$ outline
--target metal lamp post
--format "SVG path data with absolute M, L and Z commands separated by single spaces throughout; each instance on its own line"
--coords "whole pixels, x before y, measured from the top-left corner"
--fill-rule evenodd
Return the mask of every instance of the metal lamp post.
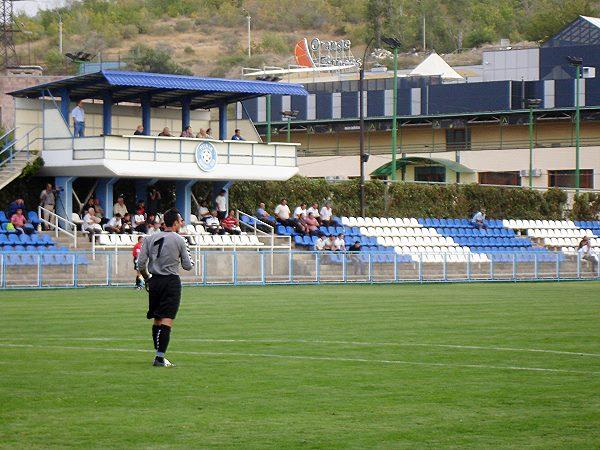
M 359 118 L 360 138 L 359 143 L 360 153 L 359 157 L 360 167 L 360 202 L 361 216 L 365 216 L 366 211 L 365 202 L 365 165 L 368 160 L 368 155 L 365 154 L 365 140 L 364 111 L 364 83 L 365 71 L 364 69 L 368 51 L 375 37 L 372 37 L 367 44 L 364 52 L 359 71 Z
M 282 111 L 282 116 L 287 119 L 287 142 L 290 143 L 291 141 L 291 120 L 297 117 L 300 111 L 296 110 L 290 110 L 288 111 Z
M 581 68 L 584 60 L 580 57 L 569 56 L 567 59 L 570 65 L 574 66 L 576 69 L 576 78 L 575 101 L 575 124 L 576 146 L 576 158 L 575 181 L 576 194 L 579 194 L 580 186 L 580 105 L 579 96 L 580 90 Z
M 266 134 L 266 138 L 267 144 L 271 142 L 272 131 L 271 120 L 271 96 L 269 93 L 266 97 L 266 119 L 267 125 Z M 281 80 L 281 78 L 276 76 L 260 76 L 255 79 L 262 81 L 277 82 Z
M 382 41 L 393 49 L 394 61 L 393 93 L 393 103 L 392 126 L 392 150 L 391 173 L 391 178 L 394 182 L 397 179 L 396 172 L 397 137 L 397 102 L 398 88 L 397 84 L 398 78 L 398 54 L 401 44 L 399 40 L 393 37 L 383 37 Z
M 534 134 L 533 109 L 541 104 L 541 99 L 534 98 L 526 100 L 529 110 L 529 187 L 532 188 L 533 186 L 533 164 Z

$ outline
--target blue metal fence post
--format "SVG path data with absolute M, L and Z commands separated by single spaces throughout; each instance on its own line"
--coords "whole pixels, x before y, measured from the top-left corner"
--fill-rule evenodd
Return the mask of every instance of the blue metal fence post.
M 368 280 L 371 284 L 372 282 L 372 253 L 368 253 Z
M 207 266 L 206 261 L 207 257 L 206 256 L 206 252 L 205 250 L 202 254 L 202 282 L 203 286 L 206 286 L 207 284 L 207 275 L 206 270 Z
M 513 257 L 512 272 L 512 277 L 513 281 L 516 281 L 516 277 L 517 261 L 516 255 L 517 254 L 513 253 Z
M 393 270 L 394 282 L 398 282 L 397 258 L 398 254 L 395 252 L 394 251 Z
M 314 253 L 315 257 L 315 265 L 316 275 L 315 273 L 317 283 L 320 283 L 320 254 L 317 252 Z
M 237 263 L 238 263 L 237 250 L 233 250 L 231 254 L 232 256 L 232 283 L 235 285 L 239 284 L 238 283 L 238 276 L 237 272 L 238 268 Z
M 577 277 L 578 279 L 581 278 L 581 260 L 578 256 L 576 259 L 577 263 Z
M 6 265 L 5 256 L 6 256 L 3 252 L 1 256 L 2 262 L 2 288 L 6 288 Z
M 78 266 L 76 263 L 75 258 L 72 259 L 73 265 L 73 281 L 74 287 L 78 287 Z
M 260 258 L 260 262 L 261 280 L 261 284 L 264 285 L 266 284 L 265 269 L 265 254 L 264 252 L 260 252 L 259 254 Z
M 491 258 L 490 259 L 490 268 L 489 273 L 491 281 L 492 280 L 494 280 L 494 261 L 493 257 Z
M 471 281 L 471 252 L 467 253 L 467 264 L 466 268 L 467 274 L 467 280 L 470 281 Z
M 558 252 L 555 252 L 556 262 L 556 277 L 559 282 L 560 280 L 560 262 L 558 254 Z
M 140 97 L 141 102 L 142 112 L 142 124 L 144 129 L 143 133 L 147 136 L 151 136 L 151 96 L 148 94 L 142 94 L 141 99 Z
M 345 284 L 347 281 L 347 269 L 346 258 L 347 254 L 346 253 L 342 253 L 342 280 Z
M 447 255 L 448 254 L 444 253 L 443 264 L 443 280 L 446 281 L 447 281 Z
M 536 252 L 534 255 L 534 279 L 538 279 L 539 278 L 538 271 L 538 256 Z
M 293 255 L 291 251 L 288 252 L 289 264 L 289 275 L 290 283 L 293 283 L 294 280 L 293 279 L 294 273 Z
M 112 275 L 112 265 L 113 267 L 112 260 L 113 254 L 107 252 L 106 255 L 106 269 L 107 267 L 106 274 L 106 285 L 110 287 Z
M 419 282 L 423 282 L 423 275 L 422 271 L 423 259 L 423 254 L 421 253 L 419 253 L 418 270 L 418 276 Z
M 40 289 L 42 286 L 42 266 L 41 262 L 42 258 L 40 253 L 38 253 L 37 256 L 37 285 Z

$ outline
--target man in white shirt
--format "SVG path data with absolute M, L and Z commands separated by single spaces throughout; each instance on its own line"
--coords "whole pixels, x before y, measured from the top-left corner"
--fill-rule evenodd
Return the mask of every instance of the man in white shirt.
M 48 183 L 45 188 L 40 194 L 40 206 L 46 210 L 42 212 L 42 218 L 50 223 L 50 213 L 55 211 L 55 202 L 56 200 L 52 184 Z M 51 229 L 48 225 L 44 224 L 44 229 Z
M 479 229 L 487 229 L 488 227 L 485 222 L 486 214 L 485 215 L 486 211 L 483 207 L 480 212 L 479 210 L 473 217 L 471 222 L 473 226 L 477 227 Z
M 335 240 L 334 243 L 334 249 L 332 250 L 336 251 L 345 252 L 346 250 L 345 242 L 343 234 L 339 234 Z
M 138 208 L 132 222 L 133 227 L 136 232 L 143 233 L 143 234 L 147 233 L 146 216 L 142 208 Z
M 71 116 L 73 120 L 74 130 L 74 137 L 84 137 L 85 129 L 85 112 L 83 108 L 83 101 L 79 100 L 76 107 L 71 111 Z
M 289 226 L 296 227 L 296 221 L 290 218 L 290 210 L 287 204 L 287 199 L 283 198 L 280 203 L 275 209 L 274 212 L 278 222 L 285 226 Z
M 325 249 L 325 240 L 324 240 L 322 235 L 321 234 L 315 242 L 314 247 L 315 251 L 324 251 Z
M 220 229 L 220 222 L 217 216 L 217 211 L 213 209 L 210 216 L 206 218 L 205 222 L 205 226 L 206 230 L 207 231 L 213 235 L 220 234 L 224 234 L 224 231 Z
M 105 231 L 106 231 L 113 234 L 117 233 L 121 233 L 123 232 L 121 216 L 118 212 L 114 217 L 113 217 L 106 223 L 104 227 Z
M 219 220 L 223 220 L 227 215 L 228 210 L 227 199 L 227 192 L 223 188 L 215 199 L 215 203 L 217 212 L 217 216 Z
M 327 202 L 322 208 L 320 212 L 320 214 L 321 224 L 325 226 L 330 226 L 335 225 L 335 223 L 332 219 L 333 215 L 331 204 L 331 203 Z
M 114 204 L 113 209 L 113 215 L 121 214 L 120 215 L 121 217 L 125 217 L 128 213 L 127 207 L 126 206 L 124 202 L 124 198 L 121 196 L 119 196 L 116 203 Z
M 101 219 L 95 216 L 94 208 L 90 207 L 87 212 L 83 219 L 82 227 L 82 231 L 87 231 L 88 233 L 89 241 L 92 242 L 93 236 L 96 233 L 101 233 L 102 229 L 100 225 Z
M 314 218 L 320 223 L 321 222 L 320 217 L 319 209 L 318 207 L 318 203 L 313 203 L 307 210 L 307 215 L 310 213 L 312 213 Z
M 301 203 L 300 206 L 296 207 L 294 211 L 294 216 L 297 220 L 301 220 L 305 218 L 307 215 L 307 207 L 306 203 Z
M 331 234 L 325 242 L 324 246 L 324 250 L 331 251 L 333 251 L 335 248 L 335 237 L 332 235 Z
M 599 258 L 598 255 L 592 252 L 592 248 L 590 238 L 585 235 L 580 242 L 578 246 L 578 252 L 579 256 L 582 260 L 586 260 L 591 262 L 591 268 L 594 273 L 599 262 Z

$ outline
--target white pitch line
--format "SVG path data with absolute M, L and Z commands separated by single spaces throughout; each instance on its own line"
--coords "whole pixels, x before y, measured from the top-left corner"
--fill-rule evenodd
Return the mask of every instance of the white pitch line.
M 523 352 L 540 353 L 575 356 L 587 356 L 600 358 L 600 354 L 594 353 L 563 351 L 558 350 L 540 349 L 515 348 L 511 347 L 498 347 L 466 345 L 423 343 L 373 342 L 351 341 L 321 340 L 293 339 L 223 339 L 201 338 L 178 338 L 176 340 L 194 342 L 221 343 L 295 343 L 314 344 L 337 345 L 366 346 L 376 347 L 381 346 L 406 347 L 422 347 L 449 348 L 471 350 L 475 350 L 513 352 Z M 66 338 L 73 341 L 96 341 L 100 342 L 123 341 L 146 341 L 148 338 L 101 338 L 70 337 Z M 44 339 L 65 339 L 65 337 L 44 337 Z M 24 340 L 30 339 L 28 338 L 21 338 Z
M 380 359 L 352 358 L 316 356 L 288 355 L 265 353 L 221 352 L 174 351 L 169 352 L 169 354 L 175 354 L 201 356 L 247 357 L 256 358 L 270 358 L 300 360 L 319 361 L 374 363 L 379 364 L 424 366 L 435 367 L 466 368 L 501 370 L 526 371 L 558 373 L 566 373 L 592 375 L 600 375 L 600 372 L 565 369 L 511 366 L 501 366 L 478 364 L 458 364 Z M 39 345 L 27 344 L 15 344 L 3 343 L 1 347 L 18 348 L 47 349 L 66 350 L 106 351 L 111 352 L 134 352 L 149 353 L 153 351 L 149 350 L 141 349 L 93 347 L 65 346 Z

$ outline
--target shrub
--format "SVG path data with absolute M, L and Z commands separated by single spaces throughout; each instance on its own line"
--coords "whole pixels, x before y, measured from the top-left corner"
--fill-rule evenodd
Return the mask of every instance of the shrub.
M 188 19 L 184 19 L 179 21 L 175 24 L 174 29 L 178 32 L 184 33 L 189 31 L 192 29 L 193 25 L 192 21 Z

